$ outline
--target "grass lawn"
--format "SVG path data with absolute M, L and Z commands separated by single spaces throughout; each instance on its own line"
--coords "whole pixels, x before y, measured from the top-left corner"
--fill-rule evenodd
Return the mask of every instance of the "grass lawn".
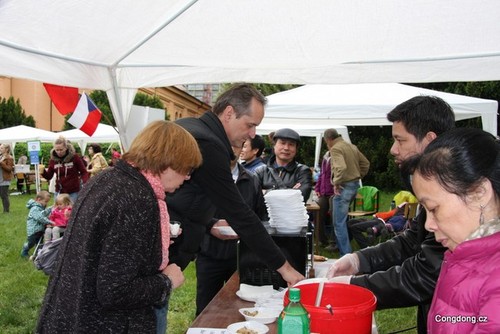
M 0 333 L 4 334 L 33 333 L 49 277 L 34 268 L 33 263 L 20 257 L 20 252 L 26 237 L 26 227 L 25 222 L 27 211 L 25 203 L 35 195 L 13 195 L 10 197 L 11 203 L 11 212 L 7 214 L 0 214 Z M 180 334 L 185 332 L 194 318 L 195 310 L 195 301 L 196 279 L 194 265 L 192 264 L 185 270 L 186 284 L 174 291 L 170 302 L 168 334 Z M 378 325 L 379 333 L 389 333 L 415 326 L 416 308 L 406 308 L 380 311 L 376 311 L 376 320 Z M 392 194 L 382 194 L 380 209 L 388 208 L 393 195 Z M 338 257 L 338 253 L 332 253 L 322 250 L 321 254 L 331 258 Z M 417 333 L 413 329 L 404 333 Z

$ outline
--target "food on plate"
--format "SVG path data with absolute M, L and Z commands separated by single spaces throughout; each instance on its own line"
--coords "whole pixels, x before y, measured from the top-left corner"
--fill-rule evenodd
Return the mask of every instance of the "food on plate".
M 254 317 L 258 314 L 258 310 L 252 311 L 244 310 L 243 312 L 245 315 Z
M 249 329 L 245 326 L 241 328 L 236 331 L 237 334 L 258 334 L 258 331 L 257 331 L 250 329 Z

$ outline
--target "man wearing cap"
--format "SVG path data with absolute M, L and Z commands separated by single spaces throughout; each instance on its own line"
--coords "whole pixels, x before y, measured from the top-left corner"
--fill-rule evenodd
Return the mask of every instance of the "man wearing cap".
M 331 160 L 332 183 L 334 188 L 334 195 L 332 203 L 334 232 L 337 240 L 337 244 L 341 256 L 352 252 L 347 227 L 347 219 L 350 203 L 355 196 L 360 184 L 360 179 L 366 175 L 369 169 L 370 164 L 368 160 L 359 150 L 355 145 L 344 141 L 342 137 L 338 134 L 337 130 L 332 128 L 324 131 L 324 139 L 330 152 Z
M 295 131 L 288 128 L 284 128 L 275 132 L 273 139 L 274 145 L 274 154 L 267 163 L 267 165 L 257 168 L 255 172 L 259 178 L 263 190 L 284 189 L 299 189 L 301 192 L 305 203 L 306 203 L 312 190 L 312 172 L 308 166 L 298 163 L 295 158 L 300 141 L 300 135 Z

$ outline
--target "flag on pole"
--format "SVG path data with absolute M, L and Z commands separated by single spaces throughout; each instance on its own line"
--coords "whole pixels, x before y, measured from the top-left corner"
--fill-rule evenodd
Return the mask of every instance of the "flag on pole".
M 61 86 L 51 84 L 43 83 L 44 86 L 47 92 L 53 103 L 58 110 L 62 115 L 66 115 L 72 113 L 75 109 L 79 101 L 79 97 L 78 88 L 73 87 Z
M 100 110 L 96 107 L 93 101 L 84 93 L 82 93 L 80 99 L 77 104 L 72 115 L 68 120 L 68 122 L 88 135 L 92 136 L 96 129 L 101 119 L 102 114 Z

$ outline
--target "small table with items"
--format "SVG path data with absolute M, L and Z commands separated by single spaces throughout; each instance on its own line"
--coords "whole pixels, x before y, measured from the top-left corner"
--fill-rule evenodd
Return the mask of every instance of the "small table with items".
M 245 321 L 244 317 L 239 313 L 239 309 L 244 308 L 254 307 L 255 303 L 243 300 L 236 293 L 240 288 L 239 272 L 235 272 L 224 286 L 202 312 L 194 320 L 185 334 L 228 334 L 227 327 L 232 324 Z M 316 262 L 314 267 L 318 277 L 325 277 L 329 267 L 336 261 L 331 259 L 324 262 Z M 269 328 L 268 334 L 273 334 L 277 333 L 277 321 L 265 325 Z M 378 333 L 374 317 L 372 319 L 372 334 Z
M 222 334 L 229 325 L 233 323 L 245 321 L 243 317 L 239 312 L 239 308 L 253 307 L 255 303 L 242 300 L 236 294 L 240 285 L 238 272 L 235 272 L 224 286 L 202 312 L 196 318 L 191 325 L 186 334 L 196 334 L 205 333 Z M 277 333 L 277 325 L 275 321 L 274 323 L 265 325 L 269 327 L 269 334 Z
M 189 334 L 211 333 L 216 334 L 220 334 L 224 333 L 223 329 L 233 323 L 245 321 L 244 317 L 239 313 L 239 309 L 244 308 L 253 307 L 255 303 L 246 301 L 238 297 L 236 293 L 240 287 L 239 273 L 235 272 L 224 286 L 202 312 L 198 316 L 193 322 L 187 332 Z M 324 277 L 328 269 L 334 260 L 327 260 L 329 261 L 315 263 L 315 269 L 316 273 Z M 277 333 L 277 322 L 265 325 L 269 327 L 269 334 Z

